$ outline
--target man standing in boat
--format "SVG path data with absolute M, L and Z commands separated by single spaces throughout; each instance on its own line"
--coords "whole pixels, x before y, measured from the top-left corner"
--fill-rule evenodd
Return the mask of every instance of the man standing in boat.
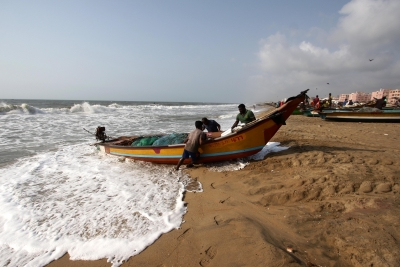
M 380 99 L 375 98 L 376 101 L 375 108 L 382 110 L 384 106 L 385 108 L 386 104 L 386 96 L 384 96 Z
M 196 121 L 195 124 L 196 129 L 189 133 L 189 134 L 185 141 L 184 140 L 185 145 L 183 153 L 181 158 L 178 163 L 176 167 L 176 170 L 180 170 L 179 169 L 184 160 L 190 157 L 192 163 L 187 165 L 188 168 L 193 167 L 193 164 L 197 163 L 198 154 L 198 150 L 199 146 L 207 142 L 207 138 L 205 133 L 204 133 L 202 129 L 203 123 L 200 121 Z
M 207 129 L 208 132 L 219 132 L 220 130 L 220 125 L 214 120 L 209 120 L 205 117 L 201 119 L 203 124 L 202 126 L 202 130 Z
M 319 102 L 320 101 L 318 96 L 317 94 L 313 101 L 313 105 L 316 106 Z
M 240 104 L 238 107 L 239 113 L 236 118 L 236 120 L 234 124 L 233 124 L 231 128 L 232 130 L 238 125 L 239 121 L 246 124 L 252 121 L 256 120 L 254 113 L 250 110 L 247 110 L 244 104 Z

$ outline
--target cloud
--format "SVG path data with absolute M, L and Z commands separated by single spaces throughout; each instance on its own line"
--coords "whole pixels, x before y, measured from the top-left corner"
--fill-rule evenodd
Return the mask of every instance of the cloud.
M 400 82 L 398 78 L 400 57 L 398 50 L 400 46 L 400 32 L 397 27 L 400 23 L 400 0 L 353 0 L 347 4 L 339 11 L 340 17 L 334 29 L 329 32 L 313 27 L 300 43 L 293 43 L 290 38 L 290 33 L 286 34 L 279 32 L 260 41 L 260 48 L 258 54 L 260 73 L 251 77 L 249 87 L 256 88 L 259 94 L 269 95 L 274 100 L 296 94 L 307 88 L 314 90 L 316 94 L 325 95 L 331 92 L 335 95 L 359 91 L 370 92 L 384 88 L 400 88 Z M 322 42 L 321 36 L 326 36 Z M 373 62 L 368 60 L 374 58 Z M 315 94 L 311 90 L 311 95 Z
M 338 26 L 332 37 L 335 39 L 349 42 L 355 46 L 370 49 L 380 48 L 385 45 L 389 45 L 393 43 L 393 41 L 399 41 L 400 33 L 399 29 L 400 19 L 399 15 L 400 9 L 400 1 L 396 0 L 353 0 L 342 8 L 339 12 L 342 16 L 338 22 Z

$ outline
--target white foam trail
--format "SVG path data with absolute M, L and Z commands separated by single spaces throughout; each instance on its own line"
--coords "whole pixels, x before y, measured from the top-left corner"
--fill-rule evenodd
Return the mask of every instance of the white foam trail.
M 263 160 L 266 155 L 273 152 L 279 152 L 287 149 L 290 147 L 282 147 L 278 146 L 281 144 L 278 142 L 268 142 L 266 146 L 264 146 L 262 150 L 257 153 L 256 154 L 249 157 L 250 160 Z
M 249 164 L 249 160 L 263 160 L 267 154 L 274 152 L 277 152 L 282 151 L 288 149 L 288 147 L 281 147 L 279 146 L 280 142 L 268 142 L 263 148 L 262 150 L 255 154 L 249 157 L 243 159 L 239 159 L 235 160 L 216 163 L 211 163 L 206 165 L 209 169 L 209 170 L 217 172 L 230 171 L 234 171 L 242 169 L 248 165 Z

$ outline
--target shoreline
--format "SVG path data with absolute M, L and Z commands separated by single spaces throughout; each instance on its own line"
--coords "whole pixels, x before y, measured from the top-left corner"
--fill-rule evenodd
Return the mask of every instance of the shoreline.
M 138 255 L 132 257 L 120 266 L 314 266 L 379 266 L 383 264 L 394 266 L 400 263 L 400 236 L 397 230 L 400 220 L 400 174 L 400 147 L 397 123 L 369 123 L 329 122 L 316 118 L 293 114 L 270 141 L 290 148 L 284 151 L 268 154 L 262 161 L 254 161 L 242 170 L 231 172 L 212 172 L 203 167 L 187 170 L 190 176 L 202 183 L 204 192 L 200 193 L 185 193 L 184 198 L 188 208 L 180 228 L 163 235 Z M 111 266 L 105 259 L 97 261 L 70 261 L 67 253 L 61 259 L 54 261 L 46 266 Z

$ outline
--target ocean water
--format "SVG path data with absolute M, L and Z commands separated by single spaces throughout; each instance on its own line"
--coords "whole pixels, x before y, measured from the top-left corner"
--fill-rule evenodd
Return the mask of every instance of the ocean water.
M 91 145 L 96 142 L 94 135 L 97 126 L 105 126 L 107 135 L 114 137 L 128 135 L 157 134 L 177 132 L 184 133 L 194 129 L 194 121 L 206 117 L 217 120 L 223 130 L 229 129 L 237 115 L 237 104 L 124 102 L 104 101 L 13 100 L 0 100 L 0 266 L 43 266 L 69 252 L 71 259 L 92 260 L 106 258 L 116 266 L 150 245 L 162 234 L 180 227 L 187 209 L 182 199 L 184 191 L 202 191 L 201 183 L 195 183 L 182 171 L 174 172 L 171 165 L 160 165 L 120 159 L 102 154 Z M 249 159 L 207 165 L 213 171 L 233 171 L 244 167 Z M 276 143 L 270 143 L 252 159 L 262 159 L 267 153 L 284 149 Z M 261 108 L 255 111 L 256 118 Z

